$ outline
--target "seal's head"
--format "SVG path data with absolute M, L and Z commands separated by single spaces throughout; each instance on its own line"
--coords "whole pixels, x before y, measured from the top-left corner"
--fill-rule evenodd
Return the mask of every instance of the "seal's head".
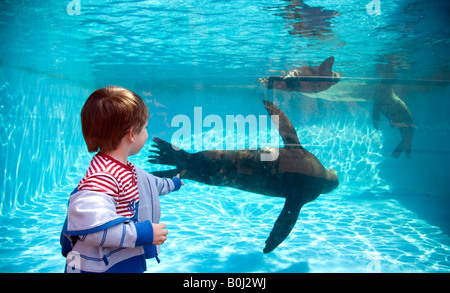
M 268 85 L 268 78 L 258 78 L 258 82 L 259 82 L 265 86 L 267 89 Z

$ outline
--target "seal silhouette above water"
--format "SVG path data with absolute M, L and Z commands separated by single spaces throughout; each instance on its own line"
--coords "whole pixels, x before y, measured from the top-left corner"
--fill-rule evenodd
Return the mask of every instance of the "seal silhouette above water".
M 315 93 L 327 90 L 329 88 L 337 83 L 340 79 L 340 73 L 334 72 L 331 70 L 334 63 L 334 57 L 332 56 L 325 60 L 318 66 L 304 66 L 292 69 L 286 72 L 281 70 L 282 76 L 271 76 L 267 78 L 260 78 L 257 80 L 269 89 L 275 89 L 289 91 L 294 91 L 304 93 Z

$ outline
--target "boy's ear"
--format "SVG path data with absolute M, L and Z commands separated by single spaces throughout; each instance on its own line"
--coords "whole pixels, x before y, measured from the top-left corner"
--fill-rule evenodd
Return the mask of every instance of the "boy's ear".
M 134 132 L 133 125 L 128 132 L 126 134 L 127 139 L 131 142 L 133 143 L 134 141 Z

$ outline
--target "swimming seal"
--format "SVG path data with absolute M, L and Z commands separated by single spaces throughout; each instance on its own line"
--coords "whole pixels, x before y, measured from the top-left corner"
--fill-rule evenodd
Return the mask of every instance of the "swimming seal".
M 332 56 L 325 60 L 318 66 L 304 66 L 292 69 L 286 72 L 282 71 L 282 76 L 271 76 L 267 78 L 260 78 L 257 80 L 269 89 L 276 89 L 288 91 L 294 91 L 304 93 L 315 93 L 327 90 L 329 88 L 337 83 L 340 78 L 340 73 L 334 72 L 331 70 L 334 63 L 334 57 Z
M 391 128 L 395 127 L 399 130 L 401 137 L 401 141 L 392 153 L 392 157 L 398 158 L 404 150 L 406 158 L 410 158 L 411 153 L 413 136 L 415 128 L 412 116 L 410 111 L 406 104 L 396 95 L 392 87 L 392 86 L 380 85 L 375 89 L 373 111 L 372 118 L 374 126 L 379 131 L 380 113 L 384 115 L 389 120 Z
M 264 99 L 265 108 L 270 115 L 278 115 L 278 130 L 284 142 L 284 148 L 277 148 L 278 154 L 277 158 L 271 161 L 261 161 L 261 154 L 272 151 L 276 148 L 267 148 L 254 150 L 211 150 L 192 153 L 188 153 L 159 138 L 154 138 L 156 150 L 150 150 L 155 154 L 149 156 L 149 162 L 157 164 L 174 165 L 176 169 L 152 172 L 155 176 L 166 177 L 173 176 L 185 170 L 184 178 L 193 180 L 210 185 L 226 186 L 242 190 L 270 196 L 286 198 L 284 206 L 266 242 L 264 253 L 268 253 L 274 250 L 289 234 L 296 223 L 301 208 L 305 204 L 314 200 L 321 194 L 330 192 L 338 186 L 339 182 L 336 171 L 331 169 L 325 169 L 318 159 L 301 145 L 294 127 L 284 112 L 271 102 Z

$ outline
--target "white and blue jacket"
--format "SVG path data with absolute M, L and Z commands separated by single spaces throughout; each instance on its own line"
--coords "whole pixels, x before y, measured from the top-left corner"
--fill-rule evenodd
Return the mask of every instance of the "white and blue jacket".
M 132 219 L 116 215 L 115 200 L 110 196 L 103 193 L 85 190 L 81 191 L 75 190 L 70 196 L 67 215 L 61 235 L 62 254 L 66 259 L 66 272 L 144 272 L 146 268 L 146 259 L 155 257 L 159 263 L 158 255 L 160 250 L 159 246 L 152 245 L 153 239 L 153 230 L 152 223 L 159 223 L 161 213 L 160 208 L 159 196 L 178 190 L 181 186 L 181 180 L 177 177 L 170 179 L 156 177 L 141 169 L 136 168 L 139 199 L 136 216 Z

